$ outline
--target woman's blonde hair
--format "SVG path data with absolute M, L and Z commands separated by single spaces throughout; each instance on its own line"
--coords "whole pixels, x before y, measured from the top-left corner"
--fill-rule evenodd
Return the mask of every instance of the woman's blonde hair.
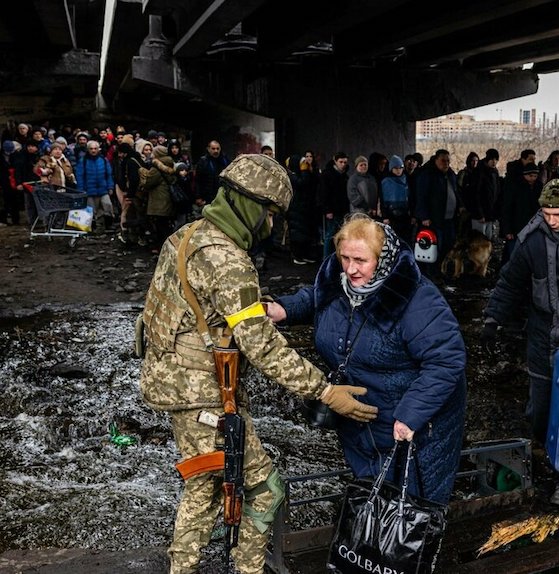
M 357 240 L 362 239 L 369 247 L 374 257 L 378 259 L 385 241 L 385 230 L 366 214 L 357 213 L 351 215 L 336 234 L 333 239 L 338 259 L 340 259 L 340 253 L 339 253 L 341 242 L 345 240 Z

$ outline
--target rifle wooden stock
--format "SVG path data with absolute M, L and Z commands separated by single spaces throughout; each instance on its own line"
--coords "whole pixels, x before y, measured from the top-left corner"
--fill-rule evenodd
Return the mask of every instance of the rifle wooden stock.
M 237 386 L 239 366 L 239 357 L 240 353 L 238 349 L 234 349 L 218 347 L 213 347 L 213 355 L 216 368 L 216 374 L 220 390 L 221 398 L 225 414 L 237 413 L 235 394 Z
M 228 525 L 237 525 L 241 522 L 243 498 L 235 495 L 235 491 L 236 485 L 232 483 L 224 483 L 223 488 L 225 496 L 224 503 L 224 522 Z

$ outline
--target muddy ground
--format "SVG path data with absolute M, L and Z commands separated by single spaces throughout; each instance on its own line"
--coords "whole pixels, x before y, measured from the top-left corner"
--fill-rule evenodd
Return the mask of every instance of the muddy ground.
M 0 330 L 5 332 L 6 340 L 18 339 L 32 348 L 34 333 L 24 333 L 27 323 L 20 320 L 22 316 L 44 312 L 50 315 L 83 308 L 85 318 L 92 308 L 111 309 L 123 305 L 140 309 L 156 263 L 156 257 L 147 249 L 125 249 L 112 234 L 80 238 L 72 248 L 67 239 L 38 237 L 31 240 L 25 227 L 0 227 Z M 524 322 L 522 310 L 501 331 L 497 354 L 489 356 L 481 350 L 477 342 L 481 325 L 481 314 L 497 275 L 500 252 L 496 243 L 489 275 L 484 279 L 471 277 L 440 282 L 439 286 L 459 320 L 468 350 L 468 408 L 464 448 L 481 441 L 502 440 L 531 436 L 523 413 L 527 392 L 527 378 L 524 360 Z M 112 553 L 95 550 L 94 544 L 85 556 L 76 548 L 56 551 L 7 545 L 0 557 L 0 572 L 4 574 L 20 572 L 63 573 L 78 572 L 163 572 L 165 568 L 164 549 Z M 291 292 L 314 279 L 318 264 L 299 266 L 293 264 L 286 249 L 277 244 L 269 255 L 261 276 L 262 291 L 272 295 Z M 300 453 L 293 452 L 293 442 L 270 431 L 261 422 L 264 439 L 281 470 L 290 473 L 294 464 L 300 465 Z M 541 445 L 533 444 L 533 474 L 539 495 L 544 499 L 552 486 Z M 292 344 L 313 358 L 308 329 L 285 332 Z M 290 572 L 319 573 L 323 570 L 292 565 Z M 307 440 L 316 441 L 316 451 L 321 452 L 321 435 L 314 430 Z M 280 397 L 292 413 L 297 405 L 280 390 Z M 305 430 L 299 415 L 291 414 L 296 429 Z M 265 407 L 256 400 L 255 408 L 265 414 Z M 121 354 L 123 361 L 130 361 L 126 350 Z M 321 463 L 328 462 L 328 455 L 322 452 Z M 41 342 L 48 336 L 40 332 Z
M 127 248 L 118 241 L 114 233 L 99 235 L 92 234 L 79 238 L 72 248 L 68 239 L 57 237 L 35 237 L 31 240 L 26 226 L 0 227 L 0 311 L 5 315 L 10 309 L 29 308 L 45 305 L 113 304 L 118 303 L 143 302 L 158 257 L 147 248 Z M 277 246 L 271 252 L 261 276 L 263 285 L 272 292 L 280 293 L 312 280 L 318 268 L 316 264 L 292 265 L 287 249 Z

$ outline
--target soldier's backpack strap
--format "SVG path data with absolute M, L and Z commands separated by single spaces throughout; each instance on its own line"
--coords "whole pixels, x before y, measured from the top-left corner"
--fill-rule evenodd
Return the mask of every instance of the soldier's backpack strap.
M 190 225 L 186 231 L 182 239 L 178 248 L 177 259 L 177 267 L 179 276 L 186 300 L 196 316 L 196 327 L 207 349 L 211 349 L 214 345 L 210 334 L 210 330 L 204 316 L 198 301 L 188 281 L 186 265 L 188 258 L 195 250 L 189 243 L 194 232 L 201 224 L 205 220 L 199 219 Z M 232 337 L 232 332 L 229 326 L 224 329 L 222 337 L 219 343 L 219 347 L 229 347 Z

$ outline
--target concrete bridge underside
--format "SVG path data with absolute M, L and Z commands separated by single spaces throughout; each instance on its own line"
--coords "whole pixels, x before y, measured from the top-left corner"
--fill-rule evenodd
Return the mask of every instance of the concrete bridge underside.
M 403 154 L 415 150 L 415 121 L 535 93 L 538 86 L 538 74 L 559 70 L 559 18 L 550 0 L 499 0 L 489 9 L 481 1 L 459 2 L 444 8 L 402 0 L 391 2 L 347 0 L 342 9 L 331 10 L 318 1 L 277 3 L 270 0 L 116 0 L 105 3 L 100 0 L 22 0 L 14 17 L 6 11 L 0 16 L 0 45 L 4 48 L 0 63 L 0 116 L 5 120 L 66 120 L 88 124 L 122 121 L 130 128 L 151 125 L 192 132 L 192 156 L 201 154 L 208 139 L 219 138 L 229 154 L 253 150 L 262 134 L 274 132 L 277 157 L 311 148 L 324 160 L 339 148 L 354 156 L 376 150 Z M 24 21 L 35 33 L 33 46 L 22 37 Z M 530 71 L 521 69 L 528 62 L 534 63 Z

